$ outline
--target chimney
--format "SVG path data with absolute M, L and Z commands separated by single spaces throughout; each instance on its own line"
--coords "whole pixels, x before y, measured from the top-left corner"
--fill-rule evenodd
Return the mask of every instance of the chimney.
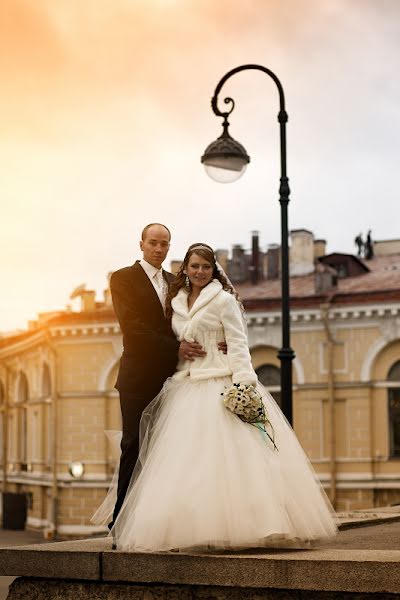
M 397 254 L 400 253 L 400 239 L 391 239 L 387 240 L 375 241 L 373 243 L 374 256 L 385 256 L 393 254 Z
M 80 293 L 81 299 L 81 312 L 93 311 L 96 309 L 95 292 L 96 291 L 87 290 L 85 290 Z
M 181 260 L 171 260 L 170 265 L 170 269 L 172 274 L 177 275 L 178 271 L 181 266 L 183 261 Z
M 314 272 L 314 238 L 313 233 L 305 229 L 297 229 L 290 232 L 291 237 L 290 258 L 290 276 L 297 276 L 306 275 Z
M 215 253 L 217 261 L 219 263 L 226 273 L 228 273 L 228 250 L 222 249 L 217 249 Z
M 232 248 L 232 260 L 236 261 L 240 261 L 242 256 L 244 252 L 243 248 L 241 244 L 234 244 Z
M 325 256 L 326 252 L 326 240 L 321 239 L 317 239 L 315 240 L 314 241 L 314 261 L 317 261 L 320 257 Z
M 260 263 L 259 240 L 259 231 L 252 231 L 252 247 L 251 262 L 249 270 L 250 270 L 250 280 L 253 285 L 257 284 L 259 280 L 259 274 L 260 268 L 259 261 Z
M 112 306 L 112 297 L 110 288 L 108 288 L 104 290 L 104 303 L 106 307 L 108 307 Z
M 326 294 L 329 292 L 333 292 L 333 290 L 337 288 L 338 274 L 336 270 L 328 265 L 318 262 L 315 268 L 315 292 L 319 295 Z
M 110 286 L 111 277 L 113 273 L 114 272 L 109 272 L 107 276 L 107 280 L 108 284 L 106 289 L 104 291 L 104 304 L 107 308 L 108 307 L 112 306 L 112 298 Z
M 235 244 L 232 248 L 232 257 L 229 262 L 229 266 L 228 275 L 233 283 L 241 283 L 247 281 L 248 277 L 248 258 L 245 254 L 243 247 L 239 244 Z
M 277 244 L 270 244 L 267 251 L 266 255 L 267 261 L 267 279 L 278 279 L 280 275 L 280 246 Z

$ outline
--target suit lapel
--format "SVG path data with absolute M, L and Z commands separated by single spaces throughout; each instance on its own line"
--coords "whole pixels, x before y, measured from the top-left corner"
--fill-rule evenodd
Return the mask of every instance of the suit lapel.
M 171 285 L 175 280 L 175 276 L 171 273 L 167 272 L 168 271 L 163 270 L 163 276 L 167 283 L 169 289 Z
M 132 267 L 133 271 L 135 275 L 135 285 L 139 285 L 141 289 L 145 289 L 147 298 L 149 302 L 159 314 L 164 321 L 165 319 L 164 312 L 160 301 L 157 293 L 149 278 L 137 260 Z

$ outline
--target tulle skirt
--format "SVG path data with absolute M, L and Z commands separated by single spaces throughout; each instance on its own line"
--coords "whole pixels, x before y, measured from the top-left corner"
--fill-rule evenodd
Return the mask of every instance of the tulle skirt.
M 141 423 L 141 445 L 139 458 L 122 508 L 114 527 L 119 549 L 138 552 L 166 551 L 174 549 L 197 550 L 231 549 L 300 545 L 333 537 L 337 531 L 333 510 L 294 433 L 274 400 L 261 384 L 257 384 L 275 433 L 276 450 L 266 435 L 225 408 L 221 393 L 233 384 L 230 377 L 193 382 L 188 378 L 182 381 L 168 380 L 160 393 L 144 412 Z

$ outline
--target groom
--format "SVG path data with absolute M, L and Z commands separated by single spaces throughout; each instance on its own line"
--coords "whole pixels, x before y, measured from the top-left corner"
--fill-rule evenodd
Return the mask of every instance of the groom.
M 113 273 L 110 282 L 113 304 L 123 335 L 123 351 L 116 386 L 119 392 L 122 417 L 122 429 L 121 452 L 117 497 L 112 521 L 109 525 L 110 530 L 122 506 L 139 451 L 139 425 L 142 412 L 150 402 L 160 391 L 165 380 L 174 373 L 178 357 L 190 360 L 206 354 L 198 343 L 180 342 L 176 340 L 170 324 L 165 317 L 165 301 L 168 287 L 175 279 L 174 275 L 163 270 L 161 266 L 169 251 L 171 234 L 167 226 L 157 223 L 152 223 L 143 228 L 140 245 L 144 257 L 131 266 L 123 268 Z

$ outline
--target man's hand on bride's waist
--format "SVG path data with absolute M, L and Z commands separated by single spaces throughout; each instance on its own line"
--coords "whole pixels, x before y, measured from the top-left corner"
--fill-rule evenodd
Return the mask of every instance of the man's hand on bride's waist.
M 222 353 L 227 354 L 228 347 L 225 341 L 223 342 L 219 342 L 218 345 L 218 350 L 224 352 Z
M 198 357 L 203 357 L 207 354 L 205 350 L 203 350 L 202 346 L 196 342 L 188 342 L 184 340 L 180 343 L 179 352 L 179 357 L 183 359 L 192 361 Z M 226 342 L 219 342 L 218 345 L 218 350 L 223 352 L 225 355 L 227 352 L 227 346 Z
M 178 353 L 180 358 L 187 360 L 193 361 L 196 357 L 203 357 L 206 355 L 206 351 L 204 351 L 201 345 L 195 342 L 188 342 L 184 339 L 180 344 L 179 351 Z

